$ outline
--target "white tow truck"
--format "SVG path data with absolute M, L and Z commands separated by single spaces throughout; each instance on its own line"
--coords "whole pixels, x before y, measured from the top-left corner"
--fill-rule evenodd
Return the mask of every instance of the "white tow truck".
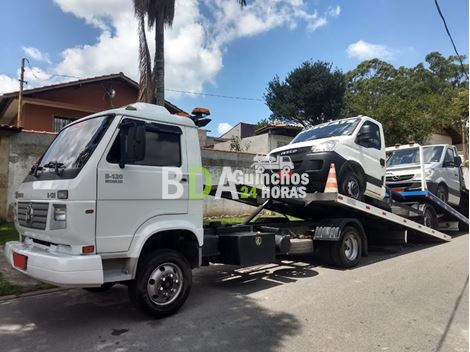
M 5 255 L 14 268 L 36 279 L 59 286 L 106 289 L 117 283 L 127 284 L 131 300 L 144 311 L 155 317 L 163 317 L 173 314 L 182 306 L 189 294 L 192 283 L 192 268 L 211 263 L 224 263 L 244 266 L 273 262 L 278 254 L 287 255 L 295 244 L 292 233 L 300 233 L 333 265 L 346 268 L 355 266 L 367 252 L 369 243 L 388 236 L 405 241 L 412 235 L 439 241 L 449 241 L 452 237 L 424 224 L 422 211 L 416 210 L 407 218 L 337 193 L 309 193 L 305 199 L 262 199 L 258 197 L 237 199 L 257 207 L 242 224 L 231 226 L 216 225 L 203 226 L 203 199 L 190 196 L 191 183 L 199 193 L 204 187 L 197 127 L 191 119 L 170 114 L 163 107 L 138 103 L 123 108 L 98 113 L 71 123 L 58 134 L 17 191 L 15 223 L 20 239 L 5 244 Z M 178 186 L 182 192 L 178 198 L 167 198 L 164 185 L 166 172 L 170 168 L 179 172 Z M 264 209 L 294 216 L 303 220 L 258 221 L 254 218 Z M 233 198 L 233 194 L 222 192 L 222 197 Z M 468 225 L 468 218 L 458 219 Z

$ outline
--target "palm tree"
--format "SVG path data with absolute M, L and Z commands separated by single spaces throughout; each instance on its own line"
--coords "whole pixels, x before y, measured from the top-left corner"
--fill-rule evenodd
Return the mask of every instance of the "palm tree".
M 134 11 L 139 23 L 138 34 L 139 32 L 139 74 L 140 72 L 138 101 L 146 102 L 164 106 L 164 95 L 165 91 L 164 76 L 164 31 L 165 25 L 170 27 L 172 26 L 175 12 L 175 0 L 133 0 L 134 6 Z M 151 59 L 145 32 L 145 17 L 147 17 L 147 23 L 149 30 L 155 28 L 155 49 L 153 69 L 151 67 Z M 237 0 L 241 6 L 246 6 L 246 0 Z

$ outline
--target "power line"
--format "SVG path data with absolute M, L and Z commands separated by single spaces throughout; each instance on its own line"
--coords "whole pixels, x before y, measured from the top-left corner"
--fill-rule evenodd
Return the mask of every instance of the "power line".
M 66 78 L 81 79 L 81 77 L 74 76 L 68 75 L 55 74 L 51 75 L 46 79 L 42 79 L 37 76 L 34 71 L 28 59 L 26 57 L 26 61 L 29 69 L 36 81 L 46 82 L 52 80 L 53 78 L 60 77 Z
M 220 95 L 201 92 L 195 92 L 172 89 L 168 89 L 168 88 L 164 90 L 168 91 L 182 93 L 195 95 L 208 96 L 221 98 L 232 99 L 240 100 L 257 101 L 262 101 L 264 100 L 258 98 L 254 98 L 235 96 Z
M 197 92 L 180 90 L 168 88 L 165 88 L 166 91 L 182 93 L 195 95 L 206 96 L 216 97 L 220 98 L 240 100 L 253 101 L 263 101 L 262 99 L 236 96 L 221 95 L 201 92 Z M 82 79 L 81 77 L 66 75 L 55 74 L 50 76 L 46 79 L 42 79 L 37 76 L 34 71 L 30 64 L 28 59 L 26 59 L 27 65 L 33 76 L 36 80 L 44 82 L 49 81 L 56 77 L 72 78 L 77 79 Z
M 458 58 L 463 72 L 468 81 L 469 77 L 465 68 L 461 57 L 457 50 L 456 46 L 452 37 L 443 14 L 441 10 L 437 0 L 434 0 L 437 10 L 443 22 L 446 32 L 450 39 L 455 52 Z

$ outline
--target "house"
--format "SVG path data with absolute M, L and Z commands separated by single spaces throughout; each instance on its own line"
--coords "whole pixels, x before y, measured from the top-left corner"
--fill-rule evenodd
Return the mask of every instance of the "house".
M 89 78 L 24 90 L 20 125 L 24 130 L 46 132 L 57 132 L 73 120 L 101 111 L 133 103 L 137 100 L 138 92 L 138 83 L 121 73 L 117 73 Z M 19 92 L 12 92 L 0 96 L 0 125 L 18 126 L 18 106 Z M 190 116 L 182 110 L 166 101 L 165 106 L 172 114 Z
M 254 135 L 255 135 L 256 128 L 257 124 L 252 124 L 241 122 L 240 122 L 219 137 L 219 138 L 224 139 L 230 139 L 234 137 L 243 138 L 250 137 Z
M 227 151 L 234 150 L 234 142 L 238 143 L 238 151 L 241 151 L 251 153 L 261 153 L 266 154 L 276 148 L 289 144 L 292 140 L 302 129 L 302 127 L 285 124 L 270 124 L 257 129 L 255 125 L 243 123 L 239 123 L 219 138 L 230 139 L 214 144 L 213 149 L 218 150 L 225 150 Z

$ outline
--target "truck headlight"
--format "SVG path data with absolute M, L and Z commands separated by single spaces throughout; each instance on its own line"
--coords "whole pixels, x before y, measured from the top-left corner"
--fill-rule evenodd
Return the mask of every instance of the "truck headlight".
M 425 170 L 424 174 L 426 179 L 431 178 L 432 178 L 434 171 L 434 169 L 429 169 Z
M 328 141 L 326 141 L 312 146 L 311 149 L 312 152 L 318 152 L 333 151 L 336 147 L 338 143 L 338 141 L 332 140 Z
M 66 221 L 67 216 L 66 215 L 66 205 L 54 205 L 54 220 L 57 221 Z

